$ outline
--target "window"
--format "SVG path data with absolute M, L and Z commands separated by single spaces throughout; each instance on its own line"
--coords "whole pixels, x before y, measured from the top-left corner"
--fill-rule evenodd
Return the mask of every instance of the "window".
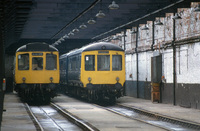
M 62 70 L 65 66 L 64 67 L 64 62 L 61 58 L 60 63 L 60 70 Z
M 46 70 L 56 70 L 57 68 L 57 56 L 54 54 L 46 54 Z
M 79 57 L 78 66 L 79 64 L 78 69 L 80 72 L 81 68 L 81 54 Z
M 29 70 L 29 54 L 20 54 L 22 55 L 18 55 L 18 70 Z
M 94 71 L 95 69 L 95 55 L 86 55 L 85 58 L 85 70 L 88 71 Z
M 43 58 L 41 57 L 33 57 L 32 60 L 32 70 L 42 70 L 43 68 Z
M 122 56 L 120 55 L 113 55 L 112 58 L 112 69 L 113 71 L 117 71 L 122 70 Z
M 73 56 L 69 58 L 68 61 L 69 65 L 68 63 L 68 69 L 71 71 L 77 71 L 78 69 L 78 65 L 79 67 L 78 62 L 78 57 L 77 56 Z
M 99 71 L 109 71 L 110 69 L 110 55 L 98 55 L 98 68 L 97 66 L 98 70 Z
M 70 72 L 72 70 L 71 59 L 72 58 L 68 58 L 68 68 Z
M 77 60 L 76 57 L 72 57 L 71 60 L 71 67 L 72 71 L 75 71 L 76 69 L 77 64 Z

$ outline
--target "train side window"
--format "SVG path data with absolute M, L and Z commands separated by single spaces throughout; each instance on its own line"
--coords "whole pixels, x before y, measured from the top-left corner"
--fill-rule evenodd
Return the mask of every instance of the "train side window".
M 109 71 L 110 69 L 110 55 L 99 55 L 97 56 L 98 60 L 97 63 L 98 61 L 98 67 L 97 65 L 98 71 Z
M 72 70 L 71 65 L 71 58 L 69 58 L 68 61 L 68 68 L 70 72 Z
M 18 55 L 18 70 L 29 70 L 29 54 L 20 54 L 22 55 Z
M 41 57 L 33 57 L 32 60 L 32 70 L 42 70 L 43 68 L 43 58 Z
M 63 69 L 64 65 L 64 63 L 61 59 L 60 61 L 60 70 Z
M 112 70 L 114 71 L 118 71 L 122 70 L 122 56 L 120 55 L 113 55 L 112 58 Z
M 80 57 L 76 56 L 76 70 L 78 70 L 79 62 L 79 58 Z
M 76 57 L 72 57 L 71 62 L 71 67 L 72 71 L 75 71 L 76 70 L 76 66 L 77 62 L 75 61 L 77 61 Z
M 85 70 L 88 71 L 94 71 L 95 69 L 95 55 L 86 55 L 85 58 Z
M 53 54 L 51 54 L 47 53 L 46 56 L 46 70 L 56 70 L 57 68 L 57 55 Z
M 79 59 L 78 66 L 79 64 L 78 69 L 79 67 L 78 71 L 82 70 L 81 69 L 81 56 L 80 54 Z

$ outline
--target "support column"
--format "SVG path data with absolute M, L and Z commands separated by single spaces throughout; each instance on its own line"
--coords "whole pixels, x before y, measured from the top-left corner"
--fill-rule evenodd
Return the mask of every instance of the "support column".
M 153 47 L 155 43 L 155 32 L 154 34 L 155 30 L 155 25 L 153 20 L 152 25 L 152 41 L 151 50 L 153 51 L 154 50 Z
M 124 40 L 124 47 L 125 57 L 125 61 L 126 59 L 126 38 L 125 40 L 126 34 L 126 28 L 124 31 L 124 38 L 123 36 Z M 126 83 L 125 81 L 124 87 L 124 91 L 123 92 L 125 96 L 126 94 Z M 125 62 L 125 64 L 126 64 L 126 63 Z
M 135 47 L 136 55 L 136 65 L 137 79 L 137 83 L 136 81 L 137 87 L 137 98 L 139 98 L 139 68 L 138 55 L 138 34 L 139 30 L 137 29 L 139 29 L 137 25 L 136 39 L 136 49 Z
M 126 30 L 124 30 L 124 52 L 126 49 L 126 38 L 125 40 L 126 34 Z
M 176 105 L 176 47 L 175 43 L 176 35 L 176 21 L 177 20 L 173 19 L 173 38 L 172 42 L 173 52 L 173 105 Z M 174 14 L 175 16 L 175 13 Z

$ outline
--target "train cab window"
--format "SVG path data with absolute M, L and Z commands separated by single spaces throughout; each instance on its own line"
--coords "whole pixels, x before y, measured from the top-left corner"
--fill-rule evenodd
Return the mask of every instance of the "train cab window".
M 29 54 L 21 54 L 19 55 L 18 56 L 18 70 L 29 70 Z
M 56 70 L 57 68 L 57 56 L 54 54 L 46 54 L 46 70 Z
M 88 71 L 94 71 L 95 69 L 95 55 L 86 55 L 85 58 L 85 70 Z
M 122 56 L 120 55 L 113 55 L 112 58 L 112 70 L 114 71 L 118 71 L 122 70 Z
M 98 71 L 109 71 L 110 69 L 110 55 L 99 55 L 97 56 L 98 60 L 98 67 L 97 65 Z
M 43 70 L 43 58 L 41 57 L 33 57 L 32 60 L 32 70 Z

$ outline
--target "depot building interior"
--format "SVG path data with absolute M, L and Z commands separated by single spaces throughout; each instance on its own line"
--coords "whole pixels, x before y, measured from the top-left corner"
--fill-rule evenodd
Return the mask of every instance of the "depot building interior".
M 3 93 L 8 92 L 12 92 L 13 88 L 13 62 L 16 50 L 21 46 L 31 42 L 45 42 L 57 48 L 61 55 L 74 49 L 79 48 L 90 43 L 104 41 L 113 43 L 118 45 L 125 50 L 126 74 L 126 81 L 124 94 L 128 96 L 152 100 L 159 100 L 159 102 L 182 106 L 191 108 L 200 109 L 200 83 L 199 76 L 200 72 L 199 68 L 200 62 L 200 4 L 199 0 L 133 0 L 42 0 L 1 0 L 0 3 L 0 56 L 0 85 L 3 84 L 3 79 L 6 78 L 6 91 L 0 86 L 0 97 L 1 105 L 3 104 Z

